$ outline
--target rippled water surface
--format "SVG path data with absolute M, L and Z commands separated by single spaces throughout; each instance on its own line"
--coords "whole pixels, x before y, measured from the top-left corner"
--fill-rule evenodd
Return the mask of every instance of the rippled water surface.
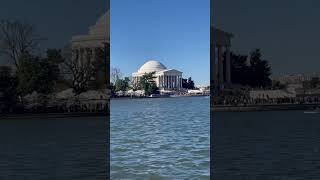
M 85 117 L 56 119 L 43 117 L 39 119 L 22 119 L 24 118 L 5 120 L 0 118 L 0 180 L 7 180 L 82 180 L 105 179 L 107 175 L 107 163 L 106 144 L 107 142 L 106 121 L 104 117 Z
M 214 172 L 212 176 L 214 179 L 223 180 L 232 180 L 236 179 L 243 180 L 253 180 L 257 179 L 262 180 L 299 180 L 297 179 L 320 180 L 320 114 L 306 114 L 302 111 L 280 111 L 278 112 L 247 112 L 239 113 L 233 112 L 219 113 L 215 113 L 214 120 L 213 153 Z
M 209 169 L 210 136 L 209 134 L 210 126 L 209 98 L 201 97 L 179 97 L 177 98 L 133 99 L 119 99 L 111 101 L 111 179 L 137 179 L 141 180 L 146 179 L 209 179 Z

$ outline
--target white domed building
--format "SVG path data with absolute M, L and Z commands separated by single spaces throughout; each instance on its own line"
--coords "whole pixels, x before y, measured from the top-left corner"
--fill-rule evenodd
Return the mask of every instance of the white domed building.
M 154 60 L 151 60 L 142 65 L 138 71 L 133 73 L 132 72 L 132 76 L 133 86 L 137 85 L 140 81 L 142 76 L 147 73 L 155 72 L 155 80 L 157 87 L 161 90 L 178 90 L 182 88 L 182 72 L 175 69 L 167 69 L 166 66 L 159 62 Z

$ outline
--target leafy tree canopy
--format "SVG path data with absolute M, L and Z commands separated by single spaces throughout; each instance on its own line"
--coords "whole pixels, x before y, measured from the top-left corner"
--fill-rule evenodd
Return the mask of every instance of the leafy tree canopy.
M 47 52 L 47 57 L 43 58 L 36 56 L 34 56 L 28 53 L 24 53 L 21 57 L 20 62 L 20 67 L 16 74 L 18 83 L 17 90 L 20 95 L 25 95 L 34 91 L 44 94 L 48 94 L 53 92 L 55 84 L 59 77 L 59 67 L 58 65 L 62 58 L 60 50 L 50 49 Z
M 145 91 L 145 95 L 149 96 L 149 95 L 153 94 L 157 94 L 159 89 L 158 88 L 156 85 L 155 81 L 153 80 L 157 77 L 154 76 L 155 72 L 150 72 L 152 73 L 146 73 L 141 77 L 140 81 L 139 88 L 144 90 Z
M 269 86 L 273 83 L 272 82 L 270 78 L 271 72 L 271 66 L 270 66 L 268 61 L 263 59 L 262 60 L 262 55 L 260 50 L 258 49 L 254 49 L 250 54 L 249 63 L 248 60 L 248 56 L 244 55 L 236 55 L 238 54 L 231 53 L 231 59 L 232 63 L 231 70 L 232 83 L 251 86 L 252 87 L 265 87 Z
M 130 81 L 128 77 L 125 77 L 125 79 L 117 79 L 115 83 L 115 89 L 116 93 L 118 91 L 127 91 L 130 87 L 129 88 L 129 83 Z
M 195 88 L 194 83 L 194 82 L 190 76 L 188 79 L 182 79 L 182 87 L 188 89 L 194 89 Z

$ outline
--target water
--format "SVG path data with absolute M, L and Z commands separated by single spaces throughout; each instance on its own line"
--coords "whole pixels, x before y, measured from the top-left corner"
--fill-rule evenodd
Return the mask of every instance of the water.
M 0 180 L 41 180 L 45 179 L 78 180 L 106 179 L 107 173 L 107 162 L 106 145 L 107 141 L 106 137 L 106 121 L 104 117 L 96 117 L 92 118 L 88 117 L 55 119 L 48 119 L 44 117 L 40 119 L 20 119 L 0 120 Z
M 258 180 L 280 179 L 278 180 L 312 179 L 316 180 L 320 179 L 320 114 L 305 114 L 301 111 L 280 111 L 278 112 L 254 112 L 232 113 L 233 112 L 217 113 L 214 116 L 213 157 L 213 179 L 225 180 L 242 179 Z
M 140 179 L 138 180 L 151 179 L 209 179 L 210 157 L 210 119 L 209 98 L 199 97 L 178 97 L 176 98 L 138 99 L 123 99 L 111 101 L 111 179 Z

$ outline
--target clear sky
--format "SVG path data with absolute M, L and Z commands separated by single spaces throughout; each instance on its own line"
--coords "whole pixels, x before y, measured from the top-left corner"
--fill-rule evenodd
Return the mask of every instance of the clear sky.
M 137 1 L 129 0 L 111 0 L 110 5 L 111 9 L 110 13 L 111 18 L 110 23 L 111 29 L 110 33 L 111 49 L 111 66 L 119 68 L 125 76 L 129 76 L 147 61 L 151 59 L 157 60 L 161 62 L 168 68 L 174 68 L 183 72 L 184 79 L 191 76 L 194 80 L 196 85 L 205 85 L 209 84 L 210 74 L 210 14 L 210 0 L 204 0 L 199 1 L 193 0 L 141 0 Z
M 36 0 L 6 0 L 0 3 L 0 19 L 14 19 L 22 21 L 26 21 L 34 25 L 37 33 L 40 36 L 47 39 L 41 43 L 42 48 L 63 48 L 70 40 L 73 35 L 86 34 L 88 31 L 89 26 L 94 25 L 98 18 L 104 14 L 108 8 L 106 0 L 42 0 L 44 1 Z M 6 64 L 7 62 L 4 58 L 0 56 L 0 64 Z
M 246 54 L 254 48 L 261 48 L 264 57 L 270 61 L 273 69 L 274 74 L 291 73 L 311 73 L 316 72 L 320 73 L 320 48 L 319 44 L 320 40 L 320 1 L 316 0 L 243 0 L 239 1 L 231 0 L 213 0 L 213 13 L 214 15 L 212 19 L 215 25 L 221 29 L 231 32 L 235 35 L 233 42 L 232 50 Z

